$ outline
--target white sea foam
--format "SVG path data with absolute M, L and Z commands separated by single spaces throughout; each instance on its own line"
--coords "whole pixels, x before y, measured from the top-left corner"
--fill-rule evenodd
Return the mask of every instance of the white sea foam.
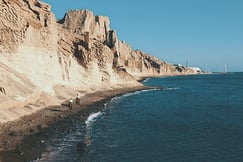
M 159 89 L 144 89 L 146 90 L 136 91 L 139 93 L 152 91 L 157 91 Z
M 147 79 L 143 80 L 144 83 L 148 82 L 150 79 L 151 78 L 145 78 Z
M 163 88 L 163 90 L 168 91 L 179 90 L 181 88 L 179 87 L 174 87 L 176 88 L 172 87 L 167 87 L 169 88 Z
M 120 99 L 119 98 L 118 96 L 114 97 L 109 101 L 111 102 L 107 103 L 108 105 L 112 103 L 118 103 L 116 102 Z
M 146 92 L 153 91 L 157 91 L 160 89 L 147 89 L 145 90 L 141 90 L 133 92 L 127 93 L 124 94 L 120 96 L 116 96 L 114 97 L 108 102 L 103 105 L 105 108 L 109 107 L 109 108 L 113 106 L 113 104 L 119 104 L 120 101 L 121 103 L 123 99 L 134 95 L 140 94 Z
M 88 126 L 93 122 L 94 122 L 97 117 L 103 114 L 99 111 L 100 112 L 94 113 L 93 113 L 89 116 L 85 122 L 86 126 Z
M 159 89 L 148 89 L 144 90 L 141 90 L 137 91 L 124 94 L 122 96 L 118 97 L 116 97 L 116 100 L 119 98 L 127 97 L 139 94 L 146 92 L 158 90 Z
M 86 132 L 84 138 L 84 142 L 88 147 L 91 143 L 91 128 L 92 130 L 91 124 L 96 121 L 97 117 L 98 117 L 103 114 L 102 113 L 102 112 L 99 111 L 99 112 L 91 114 L 87 119 L 85 122 L 86 126 Z
M 120 98 L 124 97 L 128 97 L 131 96 L 135 94 L 135 92 L 133 93 L 128 93 L 124 94 L 121 96 L 120 97 Z

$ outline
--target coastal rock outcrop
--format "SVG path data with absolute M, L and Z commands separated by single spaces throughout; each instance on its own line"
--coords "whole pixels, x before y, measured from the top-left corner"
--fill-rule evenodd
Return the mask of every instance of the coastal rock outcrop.
M 189 68 L 172 65 L 160 60 L 141 51 L 132 49 L 128 44 L 118 38 L 115 31 L 110 29 L 108 17 L 94 15 L 91 11 L 85 10 L 69 10 L 65 15 L 63 19 L 57 21 L 54 15 L 50 10 L 50 6 L 37 0 L 0 0 L 0 80 L 0 109 L 18 108 L 21 104 L 23 106 L 34 100 L 38 100 L 38 96 L 42 94 L 47 94 L 59 100 L 61 102 L 74 94 L 61 92 L 59 88 L 64 89 L 81 90 L 85 92 L 91 92 L 95 91 L 126 87 L 132 87 L 141 85 L 137 80 L 143 77 L 170 75 L 193 74 L 198 72 Z M 8 104 L 3 104 L 3 102 L 8 101 Z M 0 117 L 5 115 L 0 113 Z

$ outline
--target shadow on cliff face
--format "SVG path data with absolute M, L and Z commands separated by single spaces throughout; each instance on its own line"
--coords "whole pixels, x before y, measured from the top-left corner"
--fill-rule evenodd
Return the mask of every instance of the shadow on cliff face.
M 77 43 L 74 43 L 74 55 L 77 59 L 78 64 L 84 67 L 85 68 L 87 68 L 88 60 L 88 54 L 89 56 L 87 49 L 88 48 L 87 45 L 88 47 L 87 43 L 83 42 L 85 41 L 81 41 Z

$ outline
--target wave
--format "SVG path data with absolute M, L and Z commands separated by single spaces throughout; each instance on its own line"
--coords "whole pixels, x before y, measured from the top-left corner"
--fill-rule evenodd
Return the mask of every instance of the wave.
M 91 131 L 92 127 L 91 124 L 96 121 L 97 118 L 103 114 L 103 113 L 99 111 L 100 112 L 90 114 L 86 121 L 85 122 L 86 126 L 84 139 L 83 142 L 84 143 L 86 147 L 90 145 L 91 143 Z
M 165 91 L 170 91 L 179 90 L 181 88 L 179 87 L 174 87 L 176 88 L 172 87 L 169 87 L 161 89 Z
M 145 83 L 148 82 L 150 79 L 151 78 L 147 78 L 141 82 Z
M 146 92 L 158 90 L 159 89 L 147 89 L 145 90 L 141 90 L 129 93 L 127 93 L 121 96 L 122 97 L 126 97 L 134 95 L 140 94 L 144 92 Z
M 143 93 L 144 92 L 154 91 L 156 90 L 156 91 L 160 89 L 145 89 L 146 90 L 141 90 L 133 92 L 126 93 L 122 95 L 113 97 L 112 99 L 111 97 L 111 100 L 103 104 L 104 108 L 110 107 L 111 105 L 116 104 L 122 101 L 122 99 L 127 97 Z
M 89 116 L 85 122 L 86 126 L 89 127 L 91 123 L 95 121 L 95 119 L 101 115 L 102 115 L 102 112 L 98 111 L 100 112 L 94 113 L 93 113 Z
M 152 91 L 157 91 L 159 89 L 154 88 L 156 89 L 148 89 L 137 91 L 139 93 Z

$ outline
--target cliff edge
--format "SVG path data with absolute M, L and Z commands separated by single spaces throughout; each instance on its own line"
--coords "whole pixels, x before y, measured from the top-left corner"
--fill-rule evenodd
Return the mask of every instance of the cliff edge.
M 138 50 L 134 50 L 127 44 L 123 41 L 119 40 L 114 30 L 110 29 L 108 17 L 94 15 L 91 11 L 85 10 L 71 10 L 66 13 L 63 19 L 57 21 L 54 15 L 50 10 L 50 6 L 37 0 L 0 0 L 0 84 L 0 122 L 4 122 L 17 119 L 20 116 L 28 114 L 40 109 L 48 105 L 58 105 L 65 100 L 75 95 L 77 90 L 87 93 L 118 88 L 142 86 L 137 80 L 143 77 L 192 74 L 198 73 L 195 70 L 181 66 L 177 66 L 161 61 L 156 58 Z

